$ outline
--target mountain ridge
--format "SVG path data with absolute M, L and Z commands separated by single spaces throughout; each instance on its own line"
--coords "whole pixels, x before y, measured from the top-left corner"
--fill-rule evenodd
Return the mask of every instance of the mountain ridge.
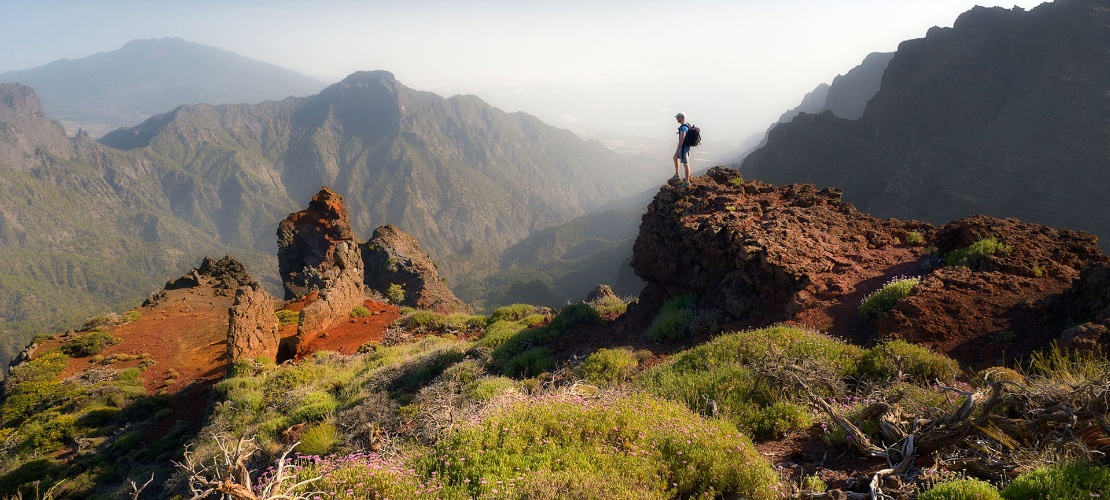
M 57 60 L 35 68 L 0 73 L 0 82 L 21 82 L 36 89 L 48 114 L 68 124 L 74 133 L 78 127 L 98 136 L 122 126 L 131 126 L 154 114 L 168 111 L 183 103 L 250 103 L 308 94 L 319 90 L 325 84 L 275 65 L 258 61 L 218 48 L 185 41 L 179 38 L 132 40 L 117 50 L 97 53 L 82 58 Z
M 1110 230 L 1100 192 L 1110 186 L 1110 157 L 1103 146 L 1110 140 L 1104 117 L 1110 114 L 1110 101 L 1101 82 L 1110 77 L 1110 65 L 1102 55 L 1110 48 L 1110 15 L 1101 2 L 1069 0 L 1044 4 L 1029 11 L 977 7 L 961 15 L 951 28 L 933 28 L 925 38 L 903 42 L 885 71 L 881 87 L 859 120 L 851 121 L 824 114 L 803 116 L 772 130 L 765 147 L 750 154 L 740 166 L 747 175 L 775 183 L 802 182 L 843 187 L 849 202 L 879 216 L 907 217 L 936 222 L 982 213 L 1089 231 L 1101 236 L 1103 248 L 1110 244 Z

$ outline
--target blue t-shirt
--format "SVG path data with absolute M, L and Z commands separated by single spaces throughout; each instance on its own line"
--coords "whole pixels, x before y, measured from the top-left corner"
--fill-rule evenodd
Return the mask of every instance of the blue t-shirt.
M 679 128 L 677 133 L 682 134 L 680 133 L 685 133 L 689 131 L 689 126 L 685 123 L 683 123 Z

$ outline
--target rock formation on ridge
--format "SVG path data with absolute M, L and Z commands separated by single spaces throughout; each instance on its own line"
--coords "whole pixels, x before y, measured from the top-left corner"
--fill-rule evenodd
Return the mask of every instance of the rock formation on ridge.
M 375 229 L 373 236 L 363 247 L 363 259 L 366 265 L 365 285 L 385 294 L 391 285 L 400 285 L 404 291 L 403 305 L 445 313 L 460 313 L 473 314 L 472 309 L 456 297 L 439 275 L 437 265 L 425 251 L 421 249 L 418 240 L 391 225 L 386 225 Z
M 279 321 L 275 313 L 275 299 L 256 282 L 239 287 L 235 294 L 235 300 L 229 311 L 229 320 L 227 344 L 229 369 L 239 359 L 254 359 L 260 357 L 276 361 L 280 344 Z
M 967 218 L 937 228 L 924 222 L 874 218 L 843 202 L 837 189 L 818 190 L 812 185 L 773 186 L 759 181 L 742 182 L 738 171 L 715 166 L 705 177 L 698 177 L 688 192 L 665 186 L 647 208 L 634 249 L 633 268 L 649 285 L 642 297 L 669 297 L 688 290 L 697 294 L 700 308 L 721 311 L 743 325 L 764 325 L 787 320 L 862 343 L 876 336 L 899 337 L 931 346 L 954 357 L 973 361 L 984 343 L 1002 344 L 1011 356 L 1029 352 L 1058 337 L 1067 325 L 1066 309 L 1055 300 L 1078 282 L 1082 269 L 1108 263 L 1093 235 L 983 216 Z M 910 295 L 873 323 L 858 312 L 861 299 L 901 275 L 923 277 Z M 940 257 L 992 236 L 1012 248 L 1006 254 L 988 257 L 970 267 L 940 265 Z M 912 245 L 903 242 L 919 237 L 925 243 Z
M 313 301 L 301 311 L 296 338 L 292 349 L 309 342 L 323 331 L 346 320 L 353 309 L 363 303 L 363 261 L 348 220 L 342 197 L 324 186 L 312 199 L 307 209 L 289 215 L 278 227 L 279 265 L 287 300 L 316 294 Z

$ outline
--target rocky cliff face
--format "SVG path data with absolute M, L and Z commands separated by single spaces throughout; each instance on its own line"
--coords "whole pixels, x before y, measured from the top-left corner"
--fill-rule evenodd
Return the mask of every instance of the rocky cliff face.
M 390 224 L 376 229 L 372 237 L 363 247 L 363 258 L 366 265 L 365 284 L 372 289 L 386 293 L 391 285 L 401 286 L 404 291 L 403 305 L 445 313 L 460 313 L 473 314 L 472 309 L 453 294 L 439 275 L 437 266 L 428 254 L 421 249 L 418 241 Z
M 352 242 L 354 238 L 342 197 L 325 186 L 312 199 L 307 209 L 290 215 L 278 225 L 277 235 L 279 274 L 282 280 L 287 301 L 327 287 L 334 282 L 342 271 L 336 255 L 340 242 Z
M 716 166 L 686 190 L 664 187 L 647 208 L 635 245 L 632 266 L 649 287 L 641 296 L 659 300 L 687 291 L 696 293 L 700 310 L 722 316 L 737 326 L 793 322 L 863 343 L 878 336 L 903 338 L 930 346 L 971 363 L 982 361 L 983 348 L 1018 356 L 1040 347 L 1063 332 L 1071 320 L 1063 296 L 1078 283 L 1082 270 L 1108 263 L 1091 234 L 984 216 L 966 218 L 938 227 L 924 222 L 874 218 L 841 201 L 841 191 L 831 188 L 820 190 L 811 185 L 774 186 L 758 181 L 742 182 L 738 171 Z M 921 277 L 912 294 L 873 322 L 859 314 L 861 300 L 891 280 L 903 277 Z M 984 238 L 996 238 L 1010 247 L 1006 251 L 975 262 L 969 267 L 942 265 L 943 258 Z M 1091 303 L 1101 303 L 1095 293 L 1085 292 Z
M 278 225 L 279 265 L 287 300 L 314 294 L 314 300 L 301 311 L 295 342 L 290 347 L 294 354 L 299 346 L 307 344 L 323 331 L 348 319 L 352 310 L 363 303 L 363 261 L 349 223 L 343 198 L 324 186 L 313 198 L 306 210 L 291 214 Z
M 0 85 L 0 166 L 11 168 L 24 168 L 29 164 L 28 160 L 48 152 L 63 156 L 71 156 L 73 149 L 62 125 L 49 119 L 42 110 L 42 106 L 36 94 L 31 88 L 20 84 L 6 83 Z
M 1110 226 L 1102 193 L 1110 187 L 1110 126 L 1110 99 L 1104 83 L 1110 79 L 1110 11 L 1101 0 L 1064 0 L 1042 5 L 1029 11 L 977 7 L 959 17 L 952 28 L 933 28 L 925 38 L 903 42 L 884 73 L 881 86 L 858 121 L 847 121 L 831 115 L 803 115 L 771 131 L 766 146 L 748 156 L 740 166 L 747 176 L 778 184 L 802 182 L 843 187 L 847 201 L 876 216 L 916 218 L 938 223 L 980 213 L 1093 232 L 1110 242 Z

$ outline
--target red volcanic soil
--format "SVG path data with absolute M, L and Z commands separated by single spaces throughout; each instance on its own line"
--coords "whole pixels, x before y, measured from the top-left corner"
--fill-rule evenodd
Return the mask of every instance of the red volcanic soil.
M 394 320 L 398 319 L 401 315 L 397 307 L 392 305 L 366 300 L 363 305 L 370 311 L 370 316 L 357 318 L 353 317 L 346 322 L 330 329 L 298 349 L 295 360 L 299 361 L 315 352 L 330 351 L 348 355 L 356 353 L 361 345 L 371 341 L 381 341 L 385 331 Z M 296 335 L 296 325 L 290 325 L 283 328 L 280 333 L 283 341 Z M 302 301 L 297 303 L 298 309 L 287 308 L 291 310 L 299 310 L 311 303 Z
M 148 394 L 166 393 L 175 395 L 173 406 L 175 419 L 165 419 L 167 423 L 179 418 L 199 424 L 206 412 L 196 410 L 207 405 L 210 395 L 206 389 L 222 379 L 227 371 L 226 354 L 229 310 L 234 297 L 218 294 L 211 281 L 197 287 L 163 291 L 157 301 L 135 310 L 142 315 L 134 321 L 105 329 L 107 333 L 122 340 L 118 344 L 106 347 L 99 355 L 110 361 L 114 355 L 127 355 L 134 358 L 109 364 L 114 370 L 139 366 L 143 358 L 152 359 L 155 363 L 144 370 L 139 376 Z M 359 346 L 369 341 L 382 339 L 383 332 L 400 314 L 397 307 L 368 300 L 364 305 L 372 312 L 369 317 L 352 319 L 328 331 L 297 353 L 298 360 L 319 351 L 332 351 L 348 354 L 356 353 Z M 90 357 L 70 358 L 61 378 L 67 378 L 76 375 L 95 364 Z M 39 348 L 44 350 L 61 346 L 66 336 L 59 336 Z M 296 334 L 296 324 L 282 329 L 282 338 Z M 288 309 L 299 310 L 313 299 L 288 304 Z

